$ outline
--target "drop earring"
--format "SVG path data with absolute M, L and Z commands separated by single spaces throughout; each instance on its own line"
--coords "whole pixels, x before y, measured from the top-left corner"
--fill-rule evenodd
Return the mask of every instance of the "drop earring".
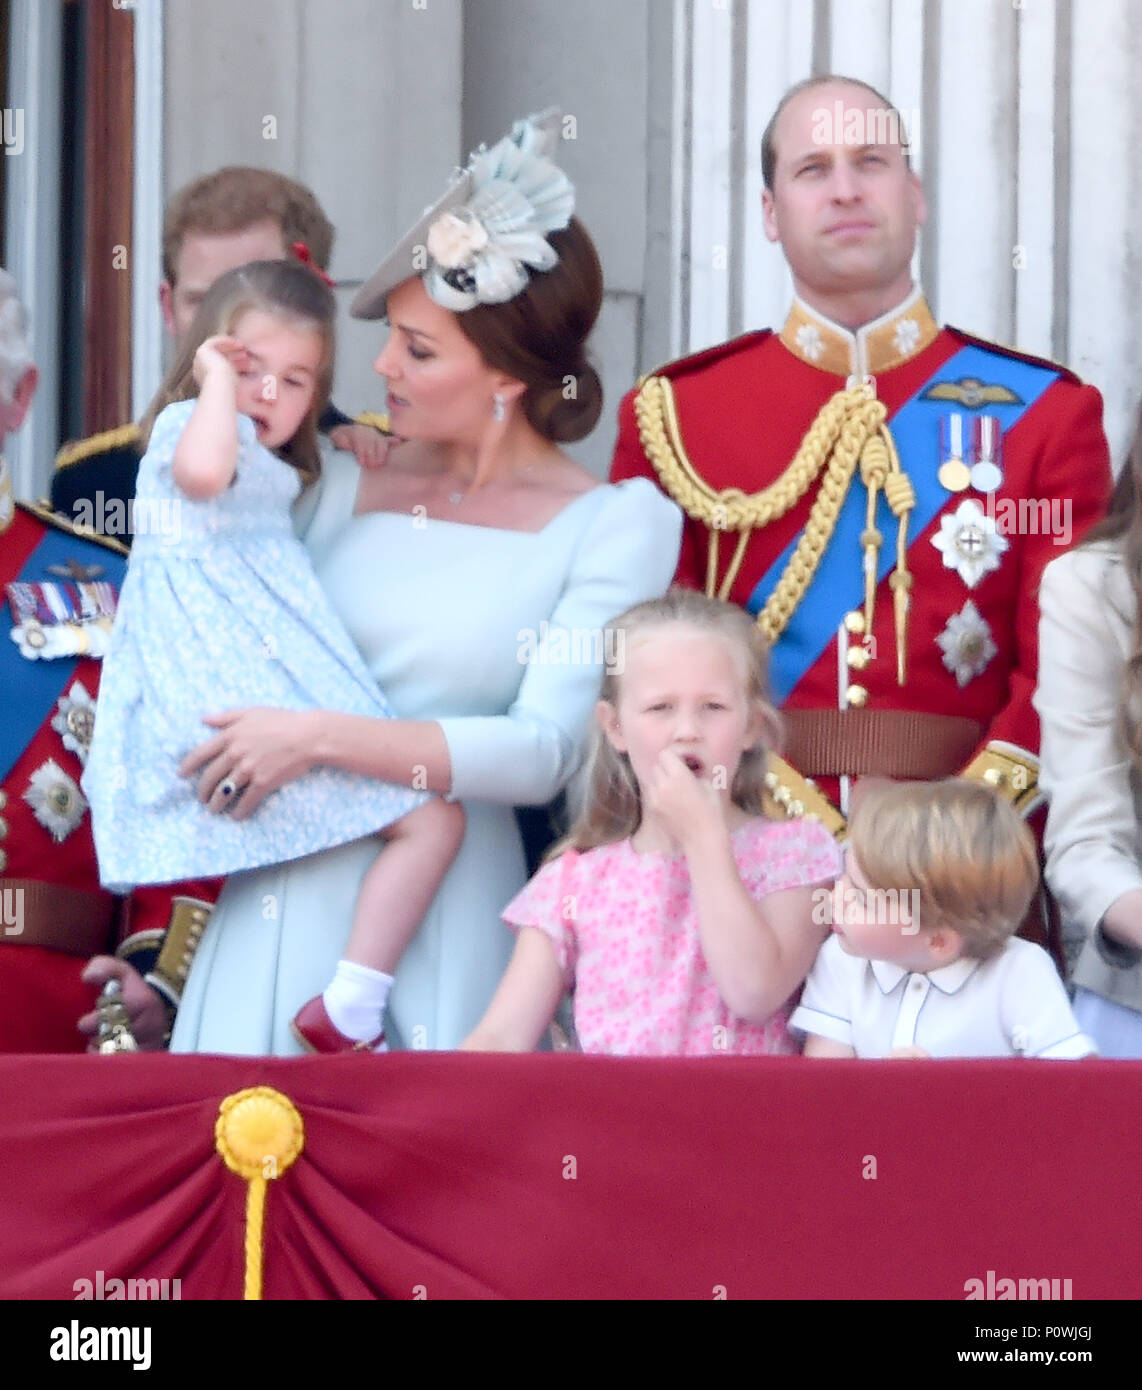
M 504 398 L 499 392 L 493 395 L 492 407 L 493 419 L 501 423 L 505 418 L 506 414 L 506 410 Z

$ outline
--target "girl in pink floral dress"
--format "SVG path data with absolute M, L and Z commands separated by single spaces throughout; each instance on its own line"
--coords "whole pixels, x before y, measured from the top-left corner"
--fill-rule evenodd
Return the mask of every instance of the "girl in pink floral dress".
M 828 832 L 815 820 L 767 820 L 762 806 L 767 754 L 777 730 L 777 716 L 765 695 L 765 646 L 755 623 L 743 609 L 676 589 L 663 598 L 634 607 L 608 625 L 606 666 L 585 809 L 566 840 L 502 915 L 518 934 L 513 958 L 481 1023 L 462 1045 L 472 1050 L 532 1050 L 552 1021 L 563 991 L 574 988 L 575 1033 L 584 1052 L 632 1055 L 785 1054 L 799 1051 L 786 1028 L 792 1001 L 827 934 L 827 888 L 840 871 L 840 853 Z

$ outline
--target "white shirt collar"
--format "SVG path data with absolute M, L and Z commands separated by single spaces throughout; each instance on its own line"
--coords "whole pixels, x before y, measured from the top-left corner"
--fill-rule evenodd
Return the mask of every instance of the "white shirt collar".
M 962 956 L 951 963 L 928 972 L 910 972 L 900 965 L 886 961 L 873 959 L 868 962 L 877 983 L 884 994 L 890 994 L 901 982 L 912 974 L 925 974 L 930 982 L 947 995 L 955 994 L 981 965 L 978 959 Z

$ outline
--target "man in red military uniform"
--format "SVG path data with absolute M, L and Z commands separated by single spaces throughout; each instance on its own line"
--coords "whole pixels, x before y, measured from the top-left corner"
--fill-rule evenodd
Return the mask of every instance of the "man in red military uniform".
M 773 644 L 771 679 L 787 720 L 786 758 L 813 786 L 807 786 L 780 763 L 776 793 L 794 815 L 810 802 L 838 832 L 844 822 L 815 801 L 817 788 L 844 810 L 851 779 L 866 774 L 925 779 L 965 771 L 1007 791 L 1026 812 L 1035 801 L 1039 725 L 1031 705 L 1037 670 L 1038 586 L 1043 566 L 1101 515 L 1111 484 L 1099 393 L 1063 368 L 937 325 L 910 271 L 916 232 L 927 210 L 892 106 L 864 84 L 830 76 L 794 87 L 779 106 L 762 142 L 766 237 L 783 246 L 797 295 L 781 332 L 760 331 L 666 366 L 642 381 L 622 402 L 613 478 L 650 475 L 688 514 L 677 580 L 749 607 Z
M 93 1009 L 99 986 L 115 975 L 140 1045 L 160 1045 L 196 945 L 208 919 L 213 885 L 199 884 L 141 890 L 124 900 L 101 891 L 86 804 L 79 783 L 90 740 L 100 668 L 116 592 L 124 571 L 123 547 L 78 536 L 72 526 L 43 510 L 14 502 L 8 472 L 0 455 L 0 600 L 10 621 L 0 641 L 0 1051 L 76 1051 L 87 1045 L 77 1023 Z M 36 371 L 28 353 L 24 318 L 11 277 L 0 270 L 0 451 L 7 432 L 21 425 L 36 389 Z M 89 959 L 102 952 L 116 953 L 89 965 Z

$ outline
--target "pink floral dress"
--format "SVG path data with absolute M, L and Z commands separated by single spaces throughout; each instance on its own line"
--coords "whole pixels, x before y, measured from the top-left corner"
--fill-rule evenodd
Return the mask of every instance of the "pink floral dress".
M 703 954 L 686 857 L 636 852 L 629 839 L 581 853 L 570 850 L 543 867 L 503 912 L 511 927 L 533 926 L 551 939 L 568 988 L 573 988 L 576 1032 L 583 1052 L 631 1055 L 791 1054 L 800 1050 L 786 1029 L 793 999 L 762 1024 L 749 1023 L 733 1015 L 722 1001 Z M 752 820 L 732 834 L 733 853 L 742 881 L 756 902 L 775 892 L 832 881 L 841 871 L 841 854 L 834 840 L 818 822 Z

